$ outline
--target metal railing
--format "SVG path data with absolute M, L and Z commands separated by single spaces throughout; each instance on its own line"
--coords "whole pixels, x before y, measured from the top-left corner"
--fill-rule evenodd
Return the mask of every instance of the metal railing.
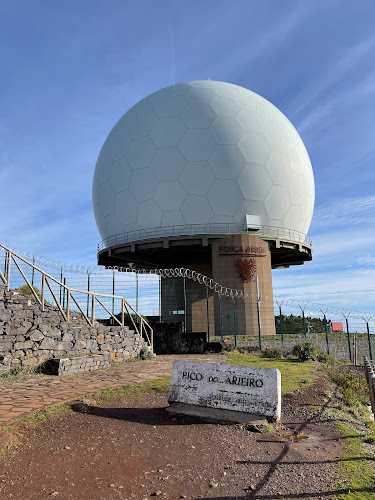
M 153 349 L 153 330 L 149 324 L 130 304 L 124 297 L 115 295 L 87 291 L 67 287 L 66 285 L 3 245 L 0 243 L 0 248 L 6 252 L 5 268 L 4 273 L 0 270 L 0 282 L 2 281 L 8 291 L 10 290 L 11 280 L 11 267 L 12 263 L 15 265 L 34 297 L 41 307 L 43 312 L 45 309 L 46 301 L 45 296 L 47 287 L 61 315 L 66 322 L 69 322 L 71 313 L 70 306 L 72 300 L 88 324 L 93 328 L 95 321 L 95 306 L 97 302 L 121 328 L 125 326 L 125 311 L 129 317 L 137 334 L 146 339 L 152 351 Z M 37 272 L 41 273 L 42 282 L 41 293 L 38 294 L 22 269 L 19 261 L 29 266 L 33 272 Z M 103 303 L 99 298 L 119 299 L 121 302 L 121 308 L 120 321 Z M 91 297 L 91 314 L 86 314 L 83 310 L 74 294 L 78 293 L 86 295 L 89 301 Z M 51 282 L 53 282 L 65 291 L 63 304 L 57 297 L 53 289 Z M 133 320 L 134 315 L 138 321 Z
M 115 235 L 104 239 L 98 245 L 98 251 L 111 247 L 136 241 L 147 239 L 153 239 L 177 236 L 221 235 L 248 234 L 255 234 L 262 237 L 280 238 L 312 246 L 312 239 L 306 234 L 293 230 L 274 226 L 258 225 L 249 227 L 249 230 L 245 229 L 243 225 L 232 223 L 209 223 L 207 224 L 191 224 L 159 227 L 147 229 L 141 229 L 125 233 Z
M 365 375 L 369 387 L 372 412 L 375 416 L 375 375 L 374 370 L 372 365 L 373 361 L 369 361 L 365 355 L 364 357 L 364 361 Z

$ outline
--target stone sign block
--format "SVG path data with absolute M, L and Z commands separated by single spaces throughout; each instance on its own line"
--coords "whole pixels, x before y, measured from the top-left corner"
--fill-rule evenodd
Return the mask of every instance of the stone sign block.
M 187 361 L 174 361 L 168 395 L 169 404 L 178 403 L 247 413 L 270 418 L 276 420 L 280 419 L 281 409 L 281 375 L 278 369 L 273 369 Z

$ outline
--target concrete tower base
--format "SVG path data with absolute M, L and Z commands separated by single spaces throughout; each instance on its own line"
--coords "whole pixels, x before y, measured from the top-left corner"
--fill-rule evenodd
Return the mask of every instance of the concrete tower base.
M 255 235 L 241 234 L 213 240 L 211 247 L 211 255 L 201 256 L 200 260 L 192 259 L 185 266 L 211 278 L 223 286 L 243 291 L 253 298 L 244 299 L 227 297 L 224 293 L 221 298 L 217 293 L 189 279 L 163 279 L 161 289 L 162 321 L 185 321 L 186 331 L 197 332 L 205 331 L 210 335 L 231 335 L 235 333 L 239 335 L 259 335 L 255 277 L 258 277 L 259 289 L 259 294 L 268 301 L 260 301 L 261 335 L 275 335 L 275 325 L 273 303 L 271 264 L 271 254 L 268 243 Z

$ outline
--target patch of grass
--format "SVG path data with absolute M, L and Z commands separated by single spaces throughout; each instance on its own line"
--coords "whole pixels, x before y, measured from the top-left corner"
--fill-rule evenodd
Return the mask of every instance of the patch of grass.
M 282 394 L 286 394 L 300 388 L 310 386 L 317 377 L 317 369 L 316 365 L 305 363 L 301 363 L 296 360 L 290 359 L 283 359 L 263 358 L 260 353 L 241 354 L 235 351 L 228 353 L 227 364 L 231 364 L 243 366 L 252 366 L 268 368 L 275 368 L 280 370 L 281 374 L 281 382 Z
M 158 392 L 163 393 L 167 392 L 169 386 L 170 376 L 165 377 L 141 384 L 137 385 L 125 385 L 121 387 L 111 389 L 106 389 L 99 391 L 92 395 L 87 397 L 92 402 L 97 405 L 103 404 L 105 400 L 111 399 L 112 400 L 118 400 L 124 398 L 133 398 L 153 392 Z
M 336 498 L 348 500 L 375 500 L 375 479 L 373 467 L 371 463 L 372 457 L 367 457 L 365 453 L 361 438 L 362 434 L 355 430 L 350 426 L 341 422 L 336 424 L 340 434 L 344 439 L 342 439 L 345 449 L 343 460 L 339 461 L 338 482 L 339 487 L 347 490 Z

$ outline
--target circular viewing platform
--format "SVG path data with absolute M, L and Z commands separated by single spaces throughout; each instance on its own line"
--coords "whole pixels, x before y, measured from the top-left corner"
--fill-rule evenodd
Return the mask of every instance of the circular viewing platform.
M 126 266 L 130 261 L 139 266 L 152 268 L 163 267 L 181 267 L 185 258 L 198 254 L 207 254 L 210 250 L 212 240 L 238 234 L 248 234 L 257 235 L 263 240 L 268 242 L 271 252 L 272 268 L 280 268 L 301 264 L 312 259 L 312 239 L 307 235 L 297 231 L 273 226 L 259 225 L 253 225 L 246 227 L 233 223 L 200 224 L 162 227 L 147 229 L 141 229 L 109 237 L 101 241 L 98 245 L 98 264 L 105 266 Z

